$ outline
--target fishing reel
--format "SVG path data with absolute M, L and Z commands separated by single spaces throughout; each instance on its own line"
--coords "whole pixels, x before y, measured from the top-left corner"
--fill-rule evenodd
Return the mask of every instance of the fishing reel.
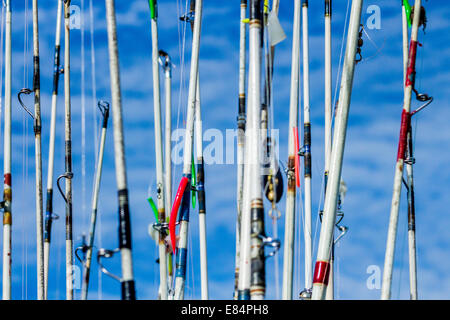
M 277 203 L 281 200 L 283 193 L 283 177 L 281 171 L 278 167 L 277 174 L 276 172 L 275 176 L 271 174 L 267 175 L 263 175 L 263 183 L 265 195 L 267 199 L 271 202 L 273 202 Z
M 263 174 L 262 181 L 264 193 L 267 199 L 272 203 L 277 203 L 281 200 L 283 193 L 284 189 L 283 182 L 283 176 L 279 166 L 273 165 L 270 162 L 271 154 L 274 147 L 272 143 L 272 139 L 269 137 L 267 137 L 267 150 L 265 163 L 269 163 L 263 167 L 265 172 Z M 272 173 L 276 171 L 275 175 Z M 268 172 L 268 174 L 264 174 Z

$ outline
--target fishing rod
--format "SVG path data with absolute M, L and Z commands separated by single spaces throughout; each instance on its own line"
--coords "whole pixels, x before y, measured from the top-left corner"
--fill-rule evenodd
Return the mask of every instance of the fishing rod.
M 44 225 L 44 285 L 45 297 L 47 300 L 48 290 L 48 280 L 49 262 L 51 233 L 52 221 L 58 219 L 57 215 L 53 213 L 53 181 L 54 159 L 55 138 L 56 122 L 56 111 L 59 81 L 59 77 L 64 72 L 60 64 L 60 44 L 61 26 L 62 10 L 63 0 L 58 0 L 55 43 L 53 73 L 53 84 L 51 108 L 50 135 L 48 164 L 47 177 L 47 187 L 46 210 Z
M 393 264 L 398 222 L 398 217 L 404 164 L 407 146 L 407 139 L 411 118 L 411 99 L 413 90 L 416 94 L 416 98 L 425 100 L 425 98 L 431 100 L 428 96 L 418 94 L 414 88 L 416 71 L 415 73 L 415 67 L 417 50 L 418 28 L 424 18 L 421 18 L 421 0 L 415 0 L 414 11 L 420 14 L 414 14 L 413 18 L 410 42 L 408 62 L 405 80 L 404 93 L 404 100 L 401 121 L 400 135 L 399 140 L 393 191 L 386 248 L 381 293 L 381 300 L 389 300 L 391 296 L 391 288 L 393 268 Z
M 172 186 L 172 180 L 171 141 L 171 131 L 172 133 L 171 120 L 172 117 L 171 112 L 172 105 L 171 98 L 171 90 L 172 68 L 172 62 L 169 54 L 162 50 L 159 50 L 159 61 L 163 68 L 165 76 L 165 136 L 164 153 L 165 185 L 164 192 L 165 190 L 165 208 L 167 212 L 171 212 Z M 166 253 L 167 259 L 168 277 L 167 282 L 169 286 L 168 293 L 170 293 L 173 279 L 172 266 L 173 256 L 172 252 Z M 168 218 L 166 215 L 166 222 L 168 222 Z
M 116 177 L 118 192 L 119 234 L 119 248 L 113 250 L 101 249 L 98 251 L 97 258 L 100 268 L 104 273 L 121 282 L 121 296 L 122 300 L 135 300 L 136 298 L 132 259 L 131 226 L 129 207 L 129 201 L 127 183 L 123 129 L 119 63 L 117 39 L 115 5 L 115 0 L 105 0 L 108 37 L 108 44 L 111 87 L 114 140 L 114 146 Z M 113 275 L 106 270 L 101 263 L 102 257 L 111 258 L 116 252 L 120 252 L 121 262 L 122 277 L 118 277 Z
M 235 271 L 235 276 L 234 299 L 237 300 L 238 296 L 239 269 L 240 253 L 240 229 L 242 212 L 243 192 L 244 161 L 245 143 L 246 109 L 245 111 L 246 97 L 245 87 L 246 77 L 246 28 L 247 23 L 246 18 L 247 4 L 247 0 L 241 0 L 240 5 L 240 26 L 239 69 L 239 90 L 238 109 L 237 126 L 238 130 L 237 157 L 237 208 L 236 231 Z
M 407 181 L 403 181 L 407 190 L 408 212 L 408 241 L 409 263 L 410 287 L 410 300 L 417 300 L 418 296 L 417 283 L 417 271 L 415 225 L 415 201 L 414 188 L 413 165 L 415 162 L 413 151 L 412 131 L 412 127 L 410 122 L 407 135 L 407 144 L 406 157 L 405 161 L 407 174 Z M 404 67 L 403 80 L 406 80 L 408 57 L 408 28 L 411 24 L 410 18 L 411 8 L 407 0 L 402 0 L 402 24 L 403 46 L 403 59 Z
M 2 296 L 3 300 L 11 300 L 11 263 L 12 259 L 11 255 L 12 251 L 11 241 L 12 209 L 11 164 L 11 5 L 10 0 L 6 0 L 6 24 L 5 31 L 6 35 L 5 40 L 5 107 L 4 130 L 4 179 L 3 200 L 0 205 L 3 210 L 3 275 Z
M 348 29 L 347 42 L 340 90 L 333 139 L 333 146 L 330 159 L 330 168 L 326 192 L 323 216 L 320 235 L 318 250 L 313 279 L 312 300 L 321 300 L 325 298 L 330 268 L 329 261 L 330 263 L 331 247 L 334 242 L 333 237 L 336 220 L 336 212 L 338 200 L 341 177 L 343 156 L 345 143 L 349 109 L 352 89 L 358 39 L 362 7 L 362 0 L 353 0 L 352 4 L 349 24 Z
M 296 199 L 296 191 L 297 183 L 296 172 L 298 160 L 298 148 L 295 148 L 299 141 L 294 138 L 298 137 L 298 118 L 300 67 L 300 31 L 301 9 L 301 0 L 295 0 L 294 5 L 293 39 L 292 46 L 291 74 L 290 91 L 289 125 L 288 146 L 289 153 L 287 171 L 287 180 L 288 186 L 286 200 L 285 234 L 284 245 L 284 262 L 283 266 L 282 297 L 283 300 L 292 300 L 293 276 L 295 225 Z
M 161 122 L 161 112 L 159 68 L 159 60 L 158 37 L 157 20 L 158 16 L 156 0 L 149 0 L 151 19 L 152 49 L 153 90 L 154 119 L 155 141 L 156 176 L 158 217 L 160 225 L 166 224 L 165 209 L 165 197 L 163 152 Z M 167 300 L 168 295 L 167 290 L 167 271 L 166 248 L 164 241 L 166 234 L 165 228 L 160 228 L 159 245 L 159 256 L 160 276 L 161 298 L 163 300 Z
M 415 229 L 415 204 L 413 174 L 413 165 L 414 161 L 411 124 L 409 125 L 407 137 L 407 145 L 408 145 L 406 157 L 407 182 L 405 185 L 407 190 L 408 212 L 408 241 L 409 263 L 410 287 L 410 300 L 417 300 L 417 266 L 416 262 Z M 402 17 L 403 61 L 403 82 L 406 78 L 408 59 L 408 25 L 410 25 L 410 13 L 411 9 L 408 0 L 402 0 Z
M 311 156 L 311 134 L 310 111 L 309 72 L 309 41 L 308 18 L 308 0 L 303 1 L 302 10 L 303 60 L 303 89 L 304 129 L 304 138 L 303 147 L 300 153 L 304 159 L 304 167 L 305 199 L 304 197 L 305 205 L 304 237 L 305 245 L 305 289 L 312 289 L 312 228 L 311 224 L 312 206 L 311 185 L 312 179 Z
M 42 162 L 41 139 L 41 120 L 40 97 L 40 71 L 39 48 L 38 17 L 38 13 L 37 0 L 33 0 L 32 3 L 33 29 L 33 90 L 26 88 L 21 89 L 17 96 L 20 104 L 23 108 L 33 119 L 34 123 L 35 147 L 35 163 L 36 169 L 35 173 L 36 183 L 36 233 L 37 273 L 37 300 L 44 300 L 45 296 L 44 291 L 44 267 L 43 244 L 43 207 L 42 184 Z M 21 98 L 21 94 L 30 94 L 34 91 L 34 114 L 26 107 Z
M 199 78 L 197 78 L 196 110 L 195 121 L 197 163 L 197 183 L 195 189 L 198 197 L 199 215 L 200 260 L 201 282 L 201 300 L 208 300 L 209 296 L 208 281 L 207 258 L 206 224 L 205 181 L 203 153 L 202 134 L 201 106 L 200 103 L 200 93 Z
M 81 299 L 83 300 L 87 300 L 90 276 L 91 265 L 97 217 L 98 201 L 99 195 L 104 153 L 110 106 L 108 102 L 100 100 L 97 105 L 102 115 L 103 119 L 101 132 L 100 143 L 98 154 L 98 159 L 94 183 L 94 187 L 92 199 L 91 220 L 88 243 L 76 249 L 75 254 L 82 263 L 84 268 L 83 273 L 83 277 Z M 76 252 L 81 249 L 85 255 L 85 259 L 81 260 Z
M 324 198 L 326 198 L 326 193 L 330 166 L 330 162 L 332 143 L 332 72 L 331 49 L 332 42 L 331 35 L 332 3 L 332 0 L 325 0 L 324 14 L 325 26 L 325 135 L 325 149 L 324 188 Z M 334 250 L 334 245 L 331 243 L 331 250 L 329 278 L 331 285 L 327 289 L 327 300 L 332 299 L 333 291 L 333 272 Z M 310 299 L 312 291 L 310 290 L 306 297 Z M 304 292 L 307 293 L 308 289 Z M 323 216 L 323 211 L 321 213 Z
M 324 14 L 325 20 L 325 155 L 324 190 L 326 190 L 329 172 L 330 164 L 331 149 L 332 137 L 332 74 L 331 51 L 331 30 L 332 8 L 332 0 L 325 0 L 325 10 Z
M 171 134 L 172 130 L 171 121 L 172 116 L 171 111 L 172 106 L 171 99 L 172 64 L 171 58 L 168 53 L 162 50 L 159 50 L 159 61 L 164 70 L 165 80 L 165 130 L 164 141 L 165 139 L 164 148 L 164 162 L 165 176 L 164 174 L 165 182 L 164 181 L 165 187 L 164 189 L 165 193 L 165 208 L 169 213 L 171 208 L 172 190 L 172 173 L 171 150 Z
M 197 193 L 199 206 L 199 220 L 200 264 L 201 286 L 201 300 L 208 300 L 209 296 L 208 283 L 207 260 L 206 233 L 206 213 L 204 179 L 204 169 L 202 131 L 201 104 L 200 97 L 200 87 L 199 74 L 197 74 L 197 79 L 195 101 L 195 135 L 197 164 L 197 174 L 195 186 L 192 190 Z M 194 32 L 195 14 L 195 0 L 191 0 L 191 7 L 190 16 L 183 19 L 187 22 L 190 22 L 191 26 L 191 31 Z
M 71 101 L 70 78 L 70 0 L 64 0 L 65 49 L 64 52 L 64 89 L 65 111 L 65 121 L 64 125 L 65 129 L 65 173 L 61 175 L 57 178 L 57 186 L 65 202 L 66 220 L 66 300 L 73 300 L 73 295 L 74 291 L 73 284 L 73 267 L 73 237 L 72 212 L 73 208 L 72 201 L 72 180 L 73 176 L 72 167 L 72 140 L 71 133 L 72 129 L 71 120 Z M 65 179 L 65 191 L 62 190 L 60 183 L 61 179 Z
M 261 51 L 262 13 L 260 0 L 250 0 L 249 43 L 249 80 L 248 91 L 249 97 L 247 119 L 245 150 L 244 187 L 243 199 L 244 199 L 241 221 L 241 256 L 238 299 L 243 300 L 257 300 L 264 299 L 266 283 L 265 278 L 265 259 L 275 254 L 276 250 L 266 257 L 265 252 L 265 246 L 271 246 L 277 249 L 281 243 L 266 236 L 264 226 L 264 210 L 262 196 L 262 177 L 260 173 L 261 157 L 261 102 L 260 84 L 261 78 L 260 64 L 261 60 Z
M 193 34 L 190 75 L 185 137 L 183 171 L 183 176 L 180 183 L 171 213 L 169 224 L 169 230 L 174 252 L 176 247 L 175 232 L 175 226 L 178 209 L 181 205 L 179 220 L 180 228 L 180 239 L 177 247 L 175 285 L 175 291 L 174 300 L 180 300 L 184 299 L 186 271 L 187 248 L 188 224 L 189 226 L 190 188 L 185 187 L 191 183 L 193 140 L 194 122 L 196 103 L 196 98 L 198 83 L 198 68 L 200 37 L 203 0 L 196 0 L 194 9 L 192 1 L 189 16 L 190 19 L 194 18 L 193 14 L 195 11 L 195 18 L 193 24 Z

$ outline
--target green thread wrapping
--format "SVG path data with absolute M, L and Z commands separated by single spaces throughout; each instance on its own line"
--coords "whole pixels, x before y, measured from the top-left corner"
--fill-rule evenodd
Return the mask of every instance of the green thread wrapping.
M 152 198 L 150 196 L 147 200 L 149 203 L 152 209 L 155 216 L 156 221 L 158 221 L 158 211 L 156 206 Z
M 151 19 L 156 19 L 157 15 L 157 11 L 156 0 L 149 0 L 149 3 L 151 15 Z
M 411 7 L 408 0 L 403 0 L 403 4 L 405 9 L 405 12 L 408 24 L 408 27 L 411 27 L 412 22 L 411 21 Z

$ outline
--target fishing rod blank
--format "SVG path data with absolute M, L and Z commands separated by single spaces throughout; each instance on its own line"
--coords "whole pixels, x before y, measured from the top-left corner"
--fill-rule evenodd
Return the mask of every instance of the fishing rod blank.
M 261 115 L 260 111 L 261 105 L 261 95 L 260 90 L 261 72 L 260 68 L 261 56 L 260 42 L 262 29 L 261 4 L 261 0 L 250 0 L 250 6 L 249 41 L 250 45 L 249 56 L 249 85 L 248 92 L 250 97 L 248 111 L 248 121 L 252 123 L 250 134 L 247 135 L 246 144 L 249 148 L 249 165 L 251 170 L 249 175 L 244 177 L 252 186 L 250 193 L 250 216 L 251 248 L 250 252 L 251 262 L 250 293 L 250 299 L 255 300 L 264 299 L 266 282 L 265 279 L 265 265 L 264 244 L 265 235 L 264 224 L 264 212 L 262 196 L 262 178 L 259 170 L 261 162 L 260 156 L 261 140 L 260 135 Z
M 159 50 L 159 63 L 163 66 L 165 77 L 165 128 L 164 137 L 165 141 L 164 146 L 164 166 L 165 172 L 164 176 L 165 206 L 165 212 L 171 212 L 172 187 L 172 178 L 171 145 L 171 136 L 172 128 L 171 124 L 172 116 L 171 109 L 172 107 L 171 96 L 172 64 L 170 56 L 164 50 Z M 168 290 L 168 295 L 171 290 L 173 277 L 172 270 L 172 266 L 173 256 L 172 252 L 166 253 L 167 259 L 168 280 L 167 278 Z M 167 216 L 166 217 L 166 221 L 168 221 Z
M 234 299 L 237 300 L 238 296 L 238 287 L 240 255 L 240 230 L 242 210 L 243 194 L 244 157 L 245 147 L 245 134 L 246 116 L 245 112 L 246 96 L 245 90 L 246 74 L 246 22 L 247 0 L 241 0 L 240 5 L 240 36 L 239 59 L 239 88 L 238 109 L 237 126 L 238 130 L 237 157 L 237 207 L 236 230 L 236 241 L 235 264 L 235 276 Z
M 408 241 L 409 263 L 410 287 L 410 300 L 418 300 L 417 279 L 417 272 L 416 249 L 416 244 L 415 211 L 415 203 L 414 186 L 413 167 L 414 161 L 412 133 L 411 124 L 410 124 L 407 137 L 407 152 L 405 161 L 406 165 L 407 177 L 407 183 L 408 217 Z
M 34 121 L 35 147 L 36 185 L 36 226 L 37 244 L 36 248 L 37 256 L 37 299 L 42 301 L 45 297 L 44 292 L 44 275 L 43 238 L 43 207 L 42 184 L 42 162 L 41 139 L 41 120 L 40 97 L 40 73 L 39 50 L 38 16 L 37 0 L 33 0 L 32 3 L 33 27 L 33 91 L 26 89 L 22 89 L 18 96 L 19 101 L 28 113 L 33 117 Z M 21 93 L 29 94 L 34 91 L 34 115 L 25 107 L 20 99 Z
M 196 183 L 194 183 L 193 192 L 197 193 L 199 205 L 199 225 L 200 259 L 201 289 L 201 300 L 208 300 L 209 296 L 208 287 L 207 253 L 206 242 L 206 208 L 205 199 L 204 176 L 203 144 L 202 138 L 203 134 L 202 130 L 201 107 L 199 74 L 197 74 L 197 79 L 195 101 L 195 114 L 194 118 L 196 144 L 197 166 L 197 172 Z M 195 18 L 193 22 L 192 17 L 195 17 L 195 0 L 191 0 L 191 9 L 189 18 L 185 18 L 185 22 L 190 22 L 192 33 L 194 30 Z M 192 172 L 193 176 L 196 172 Z
M 330 267 L 329 263 L 333 241 L 333 233 L 336 221 L 336 213 L 341 176 L 343 156 L 346 136 L 347 125 L 353 81 L 355 61 L 362 7 L 362 0 L 353 0 L 352 5 L 348 30 L 347 42 L 341 82 L 341 86 L 336 116 L 336 122 L 333 137 L 333 147 L 331 153 L 329 179 L 327 185 L 324 208 L 317 258 L 313 279 L 312 300 L 324 300 L 328 281 Z
M 183 179 L 187 179 L 190 186 L 191 173 L 193 142 L 194 121 L 196 100 L 199 52 L 202 11 L 203 0 L 197 0 L 195 3 L 195 17 L 193 27 L 193 32 L 192 49 L 189 88 L 187 113 L 186 124 L 184 152 L 183 173 Z M 176 261 L 175 293 L 174 300 L 180 300 L 184 299 L 186 268 L 188 227 L 189 221 L 190 192 L 189 188 L 185 188 L 182 200 L 180 212 L 180 238 L 178 246 Z M 192 11 L 192 1 L 191 3 L 191 13 Z M 173 206 L 172 211 L 175 211 Z M 169 222 L 174 224 L 174 221 Z M 171 218 L 172 221 L 172 213 Z
M 82 248 L 85 252 L 85 256 L 81 300 L 87 300 L 90 276 L 90 272 L 94 242 L 97 214 L 98 201 L 100 188 L 105 144 L 108 120 L 109 116 L 109 103 L 105 101 L 98 101 L 98 107 L 103 117 L 103 119 L 98 157 L 94 186 L 92 201 L 91 222 L 89 234 L 89 238 L 87 246 Z
M 129 207 L 124 143 L 121 98 L 120 79 L 118 55 L 117 35 L 115 7 L 115 0 L 105 0 L 107 21 L 108 41 L 111 87 L 114 139 L 115 163 L 119 205 L 119 246 L 121 258 L 122 276 L 120 279 L 121 284 L 122 300 L 136 300 L 132 258 L 131 227 Z M 104 251 L 98 254 L 99 259 Z
M 195 189 L 198 197 L 199 217 L 200 266 L 201 282 L 201 300 L 208 300 L 209 297 L 208 282 L 207 253 L 206 238 L 206 211 L 204 179 L 205 177 L 204 172 L 204 168 L 202 136 L 201 104 L 200 97 L 200 86 L 199 75 L 197 75 L 196 101 L 195 110 L 195 129 L 196 135 L 197 169 L 197 183 Z
M 5 107 L 4 130 L 4 180 L 3 199 L 1 206 L 3 209 L 3 277 L 2 294 L 3 300 L 11 300 L 11 264 L 12 258 L 11 235 L 12 213 L 11 160 L 11 5 L 10 0 L 6 0 L 6 11 L 5 64 Z
M 416 242 L 415 231 L 415 205 L 414 188 L 413 167 L 414 161 L 412 135 L 412 129 L 410 124 L 407 137 L 407 154 L 405 159 L 407 175 L 407 181 L 406 185 L 407 189 L 408 211 L 408 241 L 409 263 L 410 287 L 410 300 L 417 300 L 418 296 L 417 283 Z M 406 1 L 402 1 L 402 24 L 403 46 L 403 60 L 404 66 L 403 81 L 406 80 L 408 57 L 408 32 L 409 14 L 407 18 L 407 10 L 410 14 L 410 7 L 408 11 L 406 7 L 410 4 Z
M 159 72 L 159 51 L 158 47 L 157 10 L 157 0 L 149 0 L 149 4 L 151 12 L 152 55 L 153 87 L 154 128 L 155 132 L 155 148 L 156 170 L 157 198 L 158 215 L 159 223 L 161 226 L 166 223 L 165 212 L 165 199 L 164 172 L 161 119 L 160 83 Z M 161 300 L 167 300 L 168 295 L 167 288 L 168 288 L 167 275 L 166 244 L 165 246 L 164 240 L 166 236 L 166 228 L 160 228 L 159 239 L 159 259 Z
M 261 122 L 261 103 L 260 88 L 261 72 L 260 68 L 261 56 L 260 48 L 262 21 L 261 12 L 261 0 L 250 0 L 249 41 L 249 70 L 248 93 L 248 109 L 246 123 L 245 139 L 244 170 L 244 182 L 240 237 L 240 259 L 238 289 L 238 300 L 251 300 L 251 285 L 253 290 L 253 295 L 256 299 L 255 293 L 264 295 L 265 290 L 264 267 L 264 263 L 257 263 L 261 260 L 254 260 L 255 264 L 253 264 L 253 252 L 264 254 L 264 249 L 259 246 L 255 247 L 251 250 L 251 240 L 252 226 L 255 225 L 255 231 L 258 232 L 256 224 L 258 220 L 251 217 L 259 218 L 261 215 L 260 210 L 263 210 L 262 191 L 260 170 L 260 163 L 261 139 L 259 130 Z M 257 269 L 251 266 L 259 267 Z
M 293 35 L 291 69 L 290 96 L 289 118 L 288 143 L 289 157 L 288 155 L 287 177 L 288 187 L 286 199 L 285 237 L 284 242 L 284 262 L 283 267 L 282 296 L 283 300 L 292 300 L 293 278 L 294 250 L 296 199 L 296 188 L 295 165 L 298 149 L 296 151 L 294 132 L 298 130 L 299 83 L 300 62 L 300 31 L 301 9 L 301 0 L 296 0 L 294 4 L 294 12 Z
M 304 158 L 305 205 L 304 239 L 305 241 L 305 289 L 311 289 L 312 285 L 312 238 L 311 215 L 312 210 L 311 185 L 312 178 L 311 157 L 311 133 L 309 87 L 309 42 L 308 19 L 308 1 L 304 0 L 302 7 L 302 11 L 303 59 L 303 98 L 304 120 L 304 144 L 301 154 Z
M 395 172 L 394 183 L 390 215 L 388 233 L 385 256 L 381 294 L 381 299 L 386 300 L 390 299 L 391 295 L 391 288 L 395 247 L 398 223 L 398 218 L 401 190 L 403 171 L 407 142 L 407 135 L 410 124 L 411 97 L 415 78 L 415 67 L 417 48 L 418 31 L 421 14 L 414 14 L 411 33 L 409 52 L 408 64 L 405 82 L 403 107 L 397 157 Z M 414 12 L 421 13 L 421 0 L 415 0 Z
M 59 176 L 57 180 L 57 186 L 65 202 L 66 220 L 66 300 L 73 300 L 73 279 L 73 242 L 72 219 L 72 177 L 73 179 L 72 164 L 71 111 L 70 70 L 70 0 L 65 0 L 64 5 L 65 48 L 64 53 L 64 89 L 65 111 L 65 173 Z M 65 181 L 65 192 L 61 189 L 60 182 L 64 177 Z
M 62 10 L 63 0 L 58 0 L 55 43 L 53 73 L 53 86 L 51 108 L 50 133 L 48 162 L 47 179 L 47 187 L 46 210 L 44 225 L 44 283 L 45 299 L 47 299 L 48 291 L 48 280 L 49 262 L 52 222 L 59 217 L 53 213 L 53 181 L 54 159 L 55 136 L 56 124 L 56 110 L 59 80 L 60 75 L 63 71 L 60 65 L 60 46 L 61 24 Z

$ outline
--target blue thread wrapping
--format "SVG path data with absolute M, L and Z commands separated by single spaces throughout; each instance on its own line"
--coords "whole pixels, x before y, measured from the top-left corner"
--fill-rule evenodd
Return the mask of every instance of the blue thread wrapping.
M 180 277 L 184 279 L 185 279 L 186 271 L 186 265 L 187 249 L 185 248 L 178 248 L 177 252 L 176 263 L 176 277 Z

